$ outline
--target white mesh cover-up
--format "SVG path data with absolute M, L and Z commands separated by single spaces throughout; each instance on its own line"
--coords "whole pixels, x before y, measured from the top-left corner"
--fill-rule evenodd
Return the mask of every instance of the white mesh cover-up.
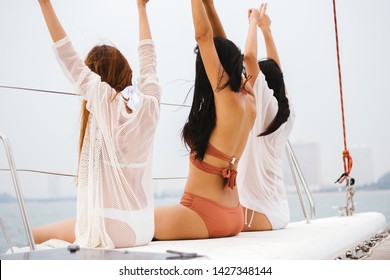
M 101 77 L 91 71 L 79 57 L 67 36 L 53 45 L 57 59 L 64 72 L 74 86 L 77 94 L 87 101 L 87 108 L 90 114 L 82 149 L 78 174 L 77 201 L 76 244 L 86 247 L 121 248 L 147 244 L 152 240 L 154 233 L 154 195 L 152 187 L 152 165 L 153 143 L 156 127 L 159 119 L 161 90 L 156 73 L 156 61 L 154 45 L 151 39 L 141 41 L 138 48 L 139 54 L 140 72 L 137 91 L 140 99 L 139 108 L 130 114 L 126 110 L 126 103 L 121 94 L 117 94 L 107 83 L 101 81 Z
M 272 121 L 276 114 L 278 109 L 278 104 L 276 99 L 273 95 L 273 91 L 269 89 L 264 74 L 260 72 L 254 84 L 254 90 L 256 101 L 257 116 L 253 128 L 249 134 L 246 146 L 239 163 L 238 172 L 237 183 L 241 204 L 245 207 L 266 215 L 270 222 L 273 229 L 279 229 L 285 227 L 289 221 L 290 217 L 286 191 L 283 179 L 282 158 L 287 140 L 292 128 L 295 116 L 291 102 L 289 102 L 290 108 L 290 116 L 286 122 L 280 126 L 278 130 L 266 136 L 257 137 L 260 133 L 264 132 Z M 246 222 L 250 221 L 250 217 L 246 217 Z

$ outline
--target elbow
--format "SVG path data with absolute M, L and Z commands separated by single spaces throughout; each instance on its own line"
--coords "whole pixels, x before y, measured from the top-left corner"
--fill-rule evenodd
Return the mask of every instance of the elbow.
M 244 55 L 244 62 L 247 63 L 256 62 L 257 64 L 257 53 L 255 52 L 245 52 Z
M 206 41 L 211 40 L 213 39 L 213 35 L 211 31 L 212 30 L 205 30 L 201 31 L 196 31 L 195 34 L 195 39 L 198 44 L 199 44 Z

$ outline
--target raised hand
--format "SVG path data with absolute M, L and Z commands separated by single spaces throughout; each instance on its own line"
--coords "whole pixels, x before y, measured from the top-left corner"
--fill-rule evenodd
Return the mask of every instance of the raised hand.
M 257 22 L 258 27 L 260 28 L 263 34 L 264 40 L 265 41 L 267 57 L 274 60 L 278 64 L 281 69 L 281 65 L 278 53 L 275 42 L 273 38 L 273 37 L 270 26 L 271 24 L 271 20 L 268 15 L 267 12 L 267 3 L 262 3 L 259 10 L 260 14 L 259 18 Z
M 260 17 L 260 10 L 255 8 L 250 8 L 248 11 L 248 21 L 251 21 L 253 19 L 257 21 L 255 22 L 258 22 Z
M 147 39 L 151 39 L 152 37 L 151 31 L 148 18 L 147 12 L 146 5 L 149 1 L 150 0 L 137 0 L 138 11 L 139 19 L 139 40 L 141 41 Z
M 259 12 L 260 13 L 257 23 L 258 21 L 258 25 L 263 32 L 270 29 L 271 21 L 271 20 L 266 12 L 267 8 L 267 3 L 262 3 L 260 7 Z
M 66 36 L 66 34 L 58 18 L 50 1 L 51 0 L 38 0 L 39 4 L 41 8 L 45 21 L 53 42 L 57 42 L 58 41 Z

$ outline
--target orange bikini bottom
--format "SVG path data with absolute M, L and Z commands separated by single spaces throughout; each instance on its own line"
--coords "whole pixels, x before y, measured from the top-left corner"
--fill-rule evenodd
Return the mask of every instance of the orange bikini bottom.
M 243 229 L 244 223 L 244 219 L 243 212 L 242 208 L 240 204 L 235 208 L 231 208 L 225 207 L 214 202 L 206 198 L 201 197 L 190 193 L 185 192 L 182 197 L 180 203 L 182 205 L 189 208 L 197 213 L 202 219 L 206 225 L 209 234 L 209 238 L 223 237 L 234 236 L 238 234 Z

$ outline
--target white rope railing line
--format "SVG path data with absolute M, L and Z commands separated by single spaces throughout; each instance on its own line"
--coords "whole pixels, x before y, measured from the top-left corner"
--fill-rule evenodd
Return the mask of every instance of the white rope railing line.
M 31 169 L 16 169 L 17 172 L 26 172 L 43 174 L 56 176 L 71 177 L 76 177 L 76 175 L 75 174 L 71 174 L 55 172 L 39 170 Z M 187 177 L 185 176 L 179 176 L 177 177 L 153 177 L 153 180 L 176 180 L 187 179 Z M 10 169 L 4 168 L 0 168 L 0 171 L 10 171 Z
M 4 85 L 0 85 L 0 88 L 5 89 L 19 90 L 26 91 L 40 92 L 45 93 L 63 95 L 74 96 L 78 96 L 77 94 L 69 92 L 61 91 L 50 90 L 40 89 L 25 87 L 8 86 Z M 180 107 L 184 107 L 189 108 L 192 106 L 188 105 L 182 104 L 169 103 L 165 102 L 161 102 L 160 104 L 165 106 Z

